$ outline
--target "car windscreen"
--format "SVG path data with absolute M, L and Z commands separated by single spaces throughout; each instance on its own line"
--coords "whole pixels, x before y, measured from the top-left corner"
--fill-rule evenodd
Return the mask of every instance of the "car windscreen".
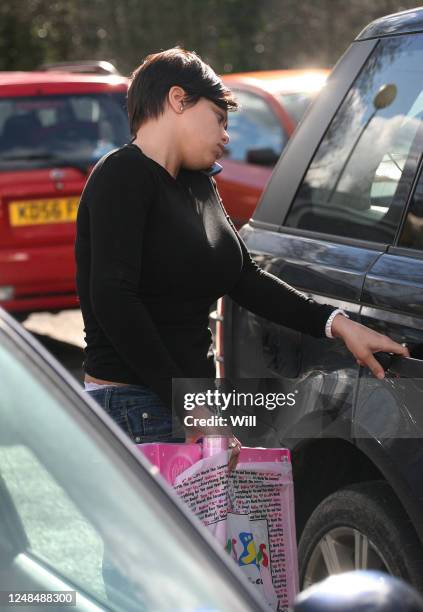
M 39 167 L 44 162 L 67 162 L 72 163 L 96 161 L 110 150 L 121 146 L 130 140 L 130 135 L 126 108 L 125 92 L 116 92 L 92 93 L 0 98 L 0 164 L 12 170 L 14 166 L 21 168 Z
M 312 102 L 317 94 L 317 92 L 297 92 L 295 93 L 280 93 L 277 97 L 279 101 L 295 123 L 296 125 L 300 121 L 310 103 Z

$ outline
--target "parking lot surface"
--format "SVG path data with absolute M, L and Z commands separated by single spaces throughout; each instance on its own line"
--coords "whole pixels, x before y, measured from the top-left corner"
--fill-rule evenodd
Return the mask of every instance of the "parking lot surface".
M 33 334 L 64 366 L 76 379 L 82 383 L 83 377 L 82 367 L 83 357 L 83 347 L 85 346 L 83 328 L 83 321 L 80 309 L 62 311 L 56 314 L 46 312 L 32 313 L 23 324 L 25 328 Z

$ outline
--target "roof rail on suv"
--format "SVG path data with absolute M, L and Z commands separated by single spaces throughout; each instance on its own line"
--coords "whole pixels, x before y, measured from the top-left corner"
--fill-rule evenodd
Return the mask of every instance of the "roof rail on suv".
M 120 73 L 112 63 L 107 61 L 89 60 L 81 60 L 83 61 L 69 62 L 45 63 L 40 66 L 39 70 L 46 71 L 55 71 L 79 73 L 114 75 L 119 75 Z

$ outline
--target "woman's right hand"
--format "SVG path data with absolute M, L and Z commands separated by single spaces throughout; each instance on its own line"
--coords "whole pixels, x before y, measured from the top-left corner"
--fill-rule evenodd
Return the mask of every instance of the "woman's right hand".
M 204 425 L 197 424 L 185 427 L 185 439 L 187 443 L 194 443 L 201 438 L 208 436 L 215 436 L 228 437 L 229 448 L 232 450 L 228 465 L 230 471 L 234 470 L 238 462 L 241 446 L 241 442 L 234 436 L 230 427 L 225 424 L 225 417 L 220 418 L 213 414 L 208 408 L 201 406 L 196 406 L 191 413 L 194 419 L 203 419 L 207 420 L 213 417 L 214 424 Z

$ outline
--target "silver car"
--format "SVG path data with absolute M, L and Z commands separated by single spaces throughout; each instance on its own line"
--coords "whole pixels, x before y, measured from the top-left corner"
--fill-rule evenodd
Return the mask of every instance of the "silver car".
M 77 383 L 36 340 L 0 308 L 0 610 L 8 605 L 25 604 L 25 610 L 62 609 L 73 599 L 78 610 L 197 611 L 251 611 L 264 609 L 248 582 L 238 575 L 236 566 L 218 547 L 196 518 L 187 513 L 181 503 L 104 411 L 85 395 Z M 110 575 L 110 584 L 103 578 Z M 103 567 L 106 561 L 109 574 Z

